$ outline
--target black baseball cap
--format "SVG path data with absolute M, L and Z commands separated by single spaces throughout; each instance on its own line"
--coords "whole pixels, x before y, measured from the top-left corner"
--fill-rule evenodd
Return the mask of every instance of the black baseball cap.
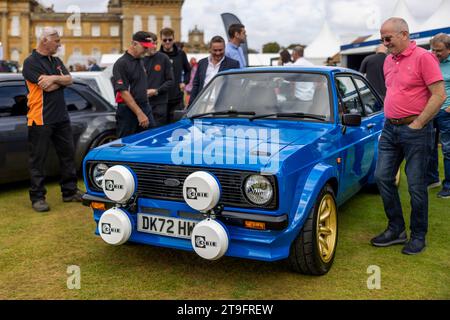
M 150 33 L 143 31 L 139 31 L 134 34 L 132 40 L 135 41 L 139 42 L 143 47 L 150 48 L 155 48 L 156 46 L 154 42 Z

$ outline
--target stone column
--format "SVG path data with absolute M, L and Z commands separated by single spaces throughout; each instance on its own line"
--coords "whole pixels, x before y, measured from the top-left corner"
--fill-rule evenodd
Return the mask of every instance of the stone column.
M 20 59 L 20 64 L 23 64 L 23 62 L 28 56 L 31 53 L 30 46 L 31 39 L 30 34 L 30 17 L 28 13 L 22 13 L 20 14 L 21 34 L 21 38 Z
M 2 43 L 3 49 L 3 59 L 7 60 L 8 58 L 9 60 L 9 55 L 8 36 L 8 16 L 6 12 L 2 12 L 1 15 L 1 37 L 0 42 Z

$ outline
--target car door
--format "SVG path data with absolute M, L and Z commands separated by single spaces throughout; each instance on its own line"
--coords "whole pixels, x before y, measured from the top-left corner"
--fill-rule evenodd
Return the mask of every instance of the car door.
M 27 90 L 24 81 L 12 81 L 0 83 L 0 181 L 2 183 L 22 180 L 28 178 L 28 150 L 27 137 L 28 135 L 26 118 L 27 108 Z
M 363 105 L 364 113 L 363 123 L 369 128 L 370 140 L 373 147 L 369 153 L 372 160 L 370 168 L 370 172 L 374 172 L 376 165 L 379 139 L 383 128 L 385 119 L 383 111 L 383 102 L 374 89 L 371 87 L 366 79 L 360 76 L 354 75 L 353 77 L 358 90 Z
M 335 79 L 340 101 L 340 114 L 354 114 L 362 116 L 362 122 L 360 126 L 356 127 L 344 126 L 341 123 L 341 155 L 342 159 L 340 182 L 342 197 L 345 199 L 351 196 L 360 190 L 361 186 L 367 181 L 373 161 L 374 155 L 374 145 L 373 136 L 375 129 L 370 117 L 366 117 L 363 105 L 359 91 L 351 74 L 344 74 L 342 75 L 337 75 Z

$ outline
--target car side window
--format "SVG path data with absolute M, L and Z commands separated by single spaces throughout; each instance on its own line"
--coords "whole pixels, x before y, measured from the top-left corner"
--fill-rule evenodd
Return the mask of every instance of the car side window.
M 342 102 L 342 108 L 341 112 L 345 114 L 356 114 L 363 115 L 363 110 L 361 101 L 359 97 L 358 92 L 350 76 L 340 76 L 336 78 L 336 85 L 340 98 Z
M 26 115 L 28 110 L 27 103 L 27 90 L 25 86 L 17 85 L 13 85 L 9 86 L 0 86 L 0 118 L 4 117 L 17 116 L 22 116 Z
M 93 109 L 92 108 L 92 104 L 84 98 L 77 92 L 74 90 L 70 88 L 66 88 L 64 91 L 65 100 L 67 108 L 69 112 L 84 111 Z
M 362 100 L 364 106 L 365 114 L 368 116 L 375 113 L 380 112 L 382 109 L 382 104 L 366 83 L 361 79 L 355 77 L 354 79 L 360 93 L 360 96 Z

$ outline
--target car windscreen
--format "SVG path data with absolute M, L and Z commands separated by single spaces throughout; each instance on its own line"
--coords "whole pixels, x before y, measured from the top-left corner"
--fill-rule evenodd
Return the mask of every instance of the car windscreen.
M 96 80 L 92 78 L 75 77 L 85 83 L 90 87 L 96 92 L 101 95 L 101 91 L 98 85 Z
M 192 117 L 202 114 L 233 111 L 244 112 L 254 112 L 255 116 L 280 113 L 301 113 L 322 116 L 326 122 L 331 120 L 331 110 L 328 78 L 323 74 L 292 72 L 275 72 L 271 73 L 261 72 L 259 73 L 242 73 L 218 75 L 207 87 L 196 100 L 189 110 L 187 116 Z

